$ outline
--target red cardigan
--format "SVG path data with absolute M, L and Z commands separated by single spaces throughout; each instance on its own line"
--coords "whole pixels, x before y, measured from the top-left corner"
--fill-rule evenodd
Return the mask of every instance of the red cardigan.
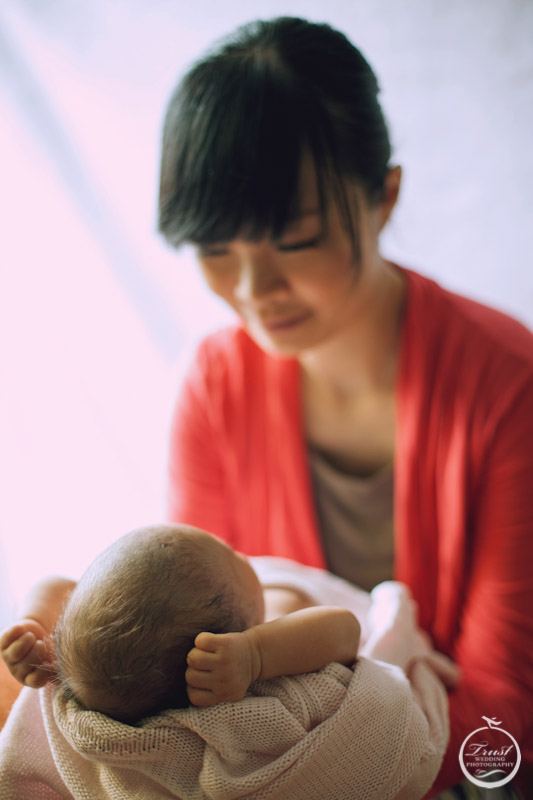
M 481 715 L 497 717 L 520 744 L 523 760 L 533 759 L 531 732 L 533 708 L 533 335 L 516 321 L 496 311 L 442 289 L 435 282 L 405 269 L 408 289 L 396 390 L 397 414 L 394 475 L 395 578 L 408 584 L 420 607 L 420 625 L 430 633 L 437 649 L 452 656 L 463 667 L 462 685 L 450 696 L 451 742 L 434 790 L 445 788 L 463 779 L 457 756 L 464 737 L 482 724 Z M 285 556 L 313 566 L 325 566 L 312 495 L 301 412 L 299 364 L 294 360 L 274 357 L 261 351 L 241 328 L 231 328 L 207 337 L 201 344 L 181 390 L 173 420 L 170 449 L 169 518 L 212 531 L 246 554 Z

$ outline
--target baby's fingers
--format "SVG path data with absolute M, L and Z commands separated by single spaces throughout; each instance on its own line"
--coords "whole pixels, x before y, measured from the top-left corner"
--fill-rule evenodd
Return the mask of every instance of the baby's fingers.
M 210 652 L 215 652 L 217 649 L 219 640 L 222 636 L 219 634 L 203 631 L 197 635 L 194 642 L 195 647 L 203 651 Z
M 34 634 L 28 632 L 19 638 L 2 653 L 4 659 L 11 673 L 21 684 L 36 688 L 44 686 L 51 676 L 53 671 L 50 661 L 50 653 L 46 643 L 41 640 L 37 640 Z
M 187 692 L 190 702 L 194 705 L 200 707 L 206 707 L 217 704 L 218 700 L 212 691 L 194 687 L 187 685 Z
M 2 655 L 7 665 L 12 666 L 22 661 L 29 654 L 36 643 L 37 639 L 34 633 L 28 631 L 11 641 L 11 643 L 6 647 L 2 649 Z
M 26 629 L 22 624 L 16 624 L 3 631 L 0 637 L 0 652 L 2 652 L 8 648 L 15 640 L 19 638 L 25 633 Z
M 185 678 L 187 685 L 199 689 L 211 689 L 213 684 L 213 672 L 205 670 L 200 670 L 190 667 L 188 667 L 185 673 Z
M 39 688 L 45 685 L 50 679 L 52 675 L 51 669 L 42 666 L 46 653 L 46 649 L 45 645 L 42 641 L 38 641 L 29 657 L 34 661 L 34 665 L 29 665 L 29 670 L 25 675 L 23 681 L 25 685 L 34 688 Z
M 212 670 L 218 660 L 216 653 L 201 650 L 195 647 L 187 653 L 187 663 L 189 667 L 200 670 Z

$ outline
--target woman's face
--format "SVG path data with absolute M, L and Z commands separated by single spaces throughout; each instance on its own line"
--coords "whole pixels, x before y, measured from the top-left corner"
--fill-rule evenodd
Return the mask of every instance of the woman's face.
M 372 292 L 372 265 L 377 255 L 377 241 L 383 215 L 380 207 L 369 207 L 362 191 L 354 188 L 358 199 L 358 227 L 361 262 L 356 264 L 348 231 L 344 227 L 335 203 L 330 202 L 325 226 L 321 218 L 314 166 L 307 161 L 302 168 L 300 191 L 301 200 L 299 216 L 290 223 L 277 241 L 266 238 L 256 243 L 240 239 L 197 247 L 197 255 L 202 272 L 211 290 L 229 304 L 241 318 L 248 333 L 262 349 L 286 356 L 295 356 L 334 337 L 358 315 L 366 313 Z

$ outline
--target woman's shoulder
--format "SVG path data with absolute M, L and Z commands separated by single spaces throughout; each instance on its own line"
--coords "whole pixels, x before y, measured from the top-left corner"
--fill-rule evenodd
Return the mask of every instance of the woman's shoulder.
M 260 349 L 247 334 L 242 325 L 236 322 L 235 324 L 230 324 L 209 333 L 204 336 L 198 343 L 197 352 L 203 353 L 207 356 L 213 355 L 219 357 L 225 353 L 229 356 L 233 356 L 239 353 L 248 358 L 259 357 L 262 351 Z
M 249 336 L 241 324 L 236 323 L 219 329 L 204 336 L 197 344 L 193 358 L 207 364 L 211 370 L 219 372 L 236 372 L 245 366 L 249 368 L 258 367 L 268 362 L 270 358 Z
M 188 359 L 189 365 L 188 373 L 201 377 L 204 382 L 209 383 L 212 389 L 231 389 L 232 393 L 245 391 L 249 394 L 253 390 L 257 391 L 268 381 L 270 386 L 276 383 L 283 385 L 292 384 L 297 373 L 294 368 L 294 360 L 276 356 L 262 350 L 250 337 L 241 325 L 235 324 L 219 329 L 206 335 L 197 343 Z
M 403 270 L 408 286 L 408 306 L 406 324 L 406 337 L 413 339 L 412 345 L 420 344 L 429 349 L 437 350 L 444 356 L 447 350 L 461 356 L 460 362 L 468 361 L 467 356 L 474 358 L 478 363 L 498 362 L 527 370 L 533 370 L 533 334 L 522 322 L 499 310 L 445 288 L 434 280 L 411 270 Z
M 412 272 L 406 272 L 408 295 L 398 383 L 400 406 L 406 441 L 412 436 L 417 447 L 423 441 L 429 452 L 452 453 L 461 441 L 475 470 L 482 468 L 496 438 L 508 453 L 524 447 L 531 448 L 533 432 L 531 409 L 533 402 L 533 334 L 517 320 L 494 309 L 441 287 L 433 280 Z M 431 437 L 440 444 L 429 447 Z

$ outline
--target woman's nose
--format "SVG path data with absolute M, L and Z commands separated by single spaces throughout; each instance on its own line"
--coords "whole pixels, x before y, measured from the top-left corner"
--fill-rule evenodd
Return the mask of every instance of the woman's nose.
M 253 251 L 242 255 L 238 277 L 234 290 L 235 298 L 242 303 L 257 302 L 273 294 L 286 294 L 288 287 L 283 276 L 277 268 L 275 260 L 267 252 Z

